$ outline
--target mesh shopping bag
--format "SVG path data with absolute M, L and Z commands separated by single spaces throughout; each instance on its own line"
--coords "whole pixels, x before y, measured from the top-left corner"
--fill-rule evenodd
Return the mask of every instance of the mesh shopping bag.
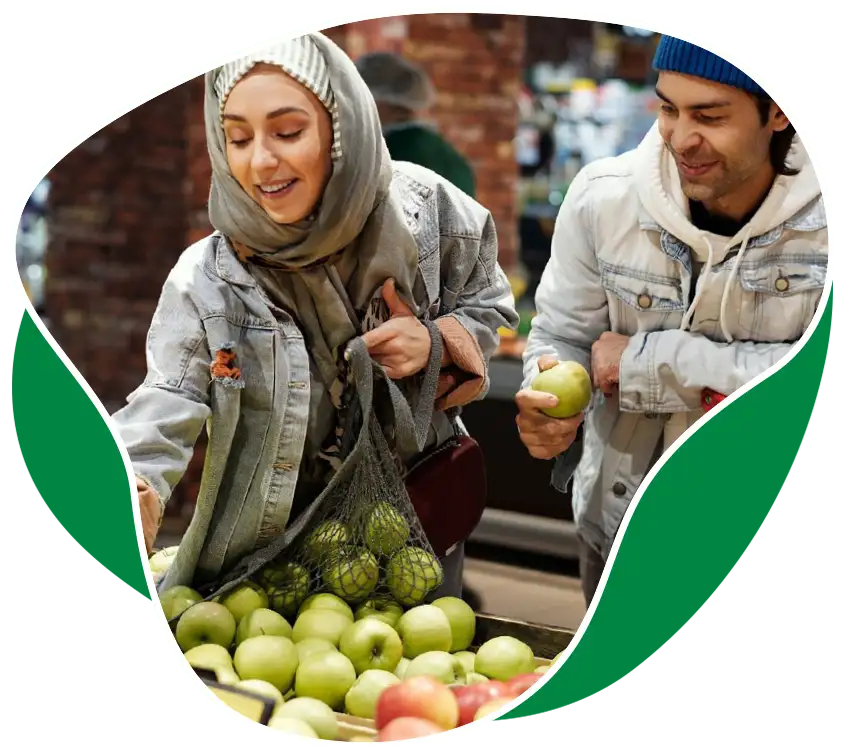
M 271 608 L 290 618 L 309 595 L 319 592 L 333 593 L 354 606 L 370 598 L 393 599 L 407 608 L 419 604 L 443 583 L 442 567 L 421 525 L 406 488 L 399 459 L 421 452 L 426 445 L 435 399 L 442 355 L 442 341 L 437 326 L 424 322 L 431 335 L 432 351 L 429 367 L 420 375 L 410 399 L 371 357 L 361 338 L 351 341 L 345 353 L 354 397 L 344 419 L 342 464 L 325 489 L 284 533 L 267 546 L 246 558 L 219 582 L 210 599 L 229 592 L 247 579 L 257 583 L 268 593 Z

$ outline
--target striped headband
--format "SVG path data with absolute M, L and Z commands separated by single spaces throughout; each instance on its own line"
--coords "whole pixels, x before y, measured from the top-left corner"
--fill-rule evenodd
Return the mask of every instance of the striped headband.
M 338 110 L 332 89 L 327 65 L 319 49 L 308 36 L 278 42 L 255 53 L 228 63 L 220 69 L 215 81 L 214 90 L 218 100 L 221 119 L 225 104 L 232 89 L 256 64 L 263 63 L 278 66 L 288 75 L 311 91 L 331 115 L 333 129 L 332 160 L 337 161 L 342 155 Z

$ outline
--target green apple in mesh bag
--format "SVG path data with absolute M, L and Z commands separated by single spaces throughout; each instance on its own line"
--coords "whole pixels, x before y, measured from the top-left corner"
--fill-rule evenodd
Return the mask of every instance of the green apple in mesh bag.
M 293 626 L 292 641 L 296 643 L 309 638 L 317 638 L 329 641 L 334 648 L 339 647 L 340 639 L 345 629 L 353 624 L 352 619 L 336 611 L 325 609 L 309 609 L 299 615 Z
M 247 581 L 222 597 L 221 604 L 229 610 L 237 623 L 247 614 L 259 608 L 268 608 L 269 600 L 265 591 L 255 582 Z
M 442 610 L 432 605 L 421 605 L 407 611 L 398 621 L 396 629 L 402 641 L 404 650 L 404 657 L 412 660 L 424 653 L 431 651 L 439 651 L 448 652 L 452 642 L 451 628 L 447 617 Z
M 307 569 L 299 564 L 290 562 L 270 565 L 261 572 L 260 580 L 267 594 L 271 608 L 287 618 L 293 618 L 300 606 L 307 596 L 310 588 L 310 575 Z
M 379 571 L 378 561 L 372 553 L 364 549 L 352 552 L 342 551 L 329 561 L 322 570 L 322 579 L 328 589 L 334 594 L 346 600 L 353 601 L 363 600 L 370 595 L 378 583 Z
M 165 590 L 158 596 L 164 613 L 168 622 L 186 610 L 190 606 L 202 601 L 202 595 L 195 590 L 186 586 L 174 586 Z
M 335 610 L 353 620 L 355 618 L 351 607 L 341 598 L 331 593 L 316 593 L 307 597 L 302 603 L 298 610 L 299 615 L 309 609 L 322 609 Z
M 476 619 L 474 611 L 466 602 L 459 598 L 450 596 L 434 600 L 431 604 L 443 610 L 448 618 L 452 632 L 452 643 L 451 652 L 463 651 L 472 644 L 476 630 Z
M 309 697 L 321 700 L 337 712 L 342 709 L 346 695 L 356 680 L 356 674 L 352 662 L 337 650 L 311 655 L 301 663 L 296 673 L 295 686 L 296 698 Z
M 402 641 L 396 630 L 383 622 L 373 618 L 365 618 L 349 626 L 340 637 L 339 651 L 352 661 L 357 675 L 371 669 L 382 670 L 392 672 L 402 657 L 403 649 Z
M 344 523 L 334 520 L 327 520 L 316 526 L 304 539 L 302 543 L 302 551 L 303 557 L 307 563 L 319 565 L 326 560 L 332 558 L 338 550 L 347 544 L 349 540 L 349 531 Z
M 393 506 L 385 502 L 378 502 L 366 518 L 364 533 L 365 542 L 370 551 L 377 556 L 390 556 L 405 544 L 410 534 L 410 527 L 404 516 Z
M 298 655 L 293 642 L 289 638 L 267 635 L 247 639 L 239 645 L 234 655 L 234 668 L 242 679 L 260 679 L 273 685 L 283 694 L 289 690 L 293 684 L 299 663 Z
M 340 734 L 338 721 L 335 713 L 324 701 L 313 698 L 303 697 L 297 697 L 284 704 L 274 715 L 274 718 L 286 718 L 302 721 L 312 727 L 320 739 L 327 740 L 337 740 Z
M 443 578 L 442 567 L 434 555 L 419 547 L 407 547 L 400 550 L 390 558 L 386 570 L 386 583 L 389 590 L 398 603 L 404 606 L 415 606 L 422 602 L 428 593 L 440 586 Z
M 442 651 L 429 651 L 418 656 L 411 661 L 405 672 L 404 678 L 408 679 L 415 676 L 426 676 L 435 678 L 448 685 L 466 683 L 466 674 L 460 661 L 448 652 Z
M 363 672 L 358 678 L 350 689 L 345 698 L 345 709 L 348 714 L 361 718 L 374 719 L 378 699 L 385 688 L 401 683 L 399 678 L 387 671 L 372 669 Z
M 226 648 L 232 644 L 236 631 L 236 622 L 230 611 L 223 605 L 216 603 L 203 601 L 190 606 L 178 619 L 175 633 L 177 642 L 182 651 L 186 652 L 192 648 L 204 644 L 213 644 L 220 645 Z
M 242 618 L 238 624 L 236 636 L 236 644 L 240 644 L 247 638 L 265 635 L 271 635 L 292 638 L 292 628 L 288 621 L 278 613 L 268 608 L 258 608 Z

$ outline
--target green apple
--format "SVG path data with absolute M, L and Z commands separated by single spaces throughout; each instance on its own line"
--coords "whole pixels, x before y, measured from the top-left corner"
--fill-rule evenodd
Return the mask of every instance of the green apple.
M 305 722 L 294 718 L 285 718 L 275 714 L 267 724 L 268 728 L 302 736 L 312 738 L 319 738 L 317 734 L 312 727 Z M 284 709 L 282 708 L 279 713 Z
M 349 541 L 349 532 L 347 527 L 344 523 L 334 520 L 327 520 L 316 526 L 305 538 L 302 543 L 302 551 L 305 562 L 314 565 L 320 565 L 327 560 L 332 560 L 337 553 Z
M 322 638 L 314 637 L 301 640 L 295 644 L 300 663 L 306 658 L 314 654 L 322 652 L 332 651 L 338 649 L 330 642 Z
M 260 575 L 260 581 L 267 594 L 271 608 L 287 618 L 293 618 L 310 591 L 311 575 L 304 566 L 290 562 L 280 564 L 273 564 L 265 568 Z
M 404 656 L 412 660 L 423 653 L 431 651 L 449 651 L 452 643 L 452 637 L 450 624 L 446 615 L 440 608 L 432 605 L 422 605 L 410 609 L 402 615 L 397 623 L 396 628 L 404 647 Z
M 406 672 L 406 670 L 410 663 L 410 659 L 403 657 L 399 662 L 396 667 L 393 673 L 401 680 L 403 679 Z
M 326 640 L 332 644 L 335 649 L 339 647 L 340 638 L 345 630 L 354 623 L 352 619 L 335 610 L 323 609 L 309 609 L 299 615 L 293 626 L 292 639 L 294 643 L 310 638 L 318 638 Z
M 237 623 L 247 614 L 259 608 L 268 608 L 269 602 L 267 594 L 256 582 L 245 582 L 223 597 L 221 604 L 229 610 Z
M 553 367 L 537 374 L 531 384 L 531 388 L 536 391 L 551 394 L 557 398 L 558 402 L 554 407 L 540 409 L 546 415 L 556 418 L 567 418 L 575 416 L 581 412 L 589 405 L 592 395 L 592 380 L 590 374 L 580 363 L 572 361 L 565 361 L 557 364 Z
M 200 593 L 190 587 L 184 586 L 173 586 L 163 591 L 159 596 L 159 600 L 166 618 L 168 622 L 178 616 L 190 606 L 202 601 L 202 597 Z
M 366 549 L 355 553 L 341 552 L 334 558 L 328 562 L 322 572 L 322 579 L 326 586 L 331 592 L 339 597 L 349 601 L 357 601 L 366 599 L 376 587 L 379 575 L 379 567 L 378 562 L 374 555 Z
M 466 684 L 469 685 L 477 684 L 489 681 L 489 679 L 485 676 L 476 672 L 468 672 L 466 675 Z
M 272 684 L 264 680 L 253 678 L 238 681 L 234 686 L 259 695 L 273 701 L 276 711 L 284 701 L 282 693 Z
M 357 609 L 354 614 L 355 621 L 365 618 L 374 618 L 384 622 L 390 626 L 394 627 L 404 610 L 398 603 L 393 600 L 384 598 L 370 598 L 362 603 Z
M 390 559 L 386 568 L 386 585 L 397 602 L 404 606 L 414 606 L 420 604 L 427 594 L 441 585 L 443 577 L 442 567 L 435 556 L 418 547 L 407 547 L 400 550 Z
M 234 655 L 234 668 L 242 679 L 260 679 L 271 683 L 282 693 L 287 692 L 293 684 L 299 663 L 297 652 L 293 642 L 289 638 L 270 635 L 247 638 L 237 648 Z
M 364 537 L 367 548 L 377 556 L 390 556 L 405 544 L 410 534 L 410 527 L 404 516 L 393 506 L 385 502 L 378 502 L 366 518 L 364 528 Z
M 233 661 L 228 651 L 225 647 L 214 644 L 203 644 L 194 647 L 185 652 L 184 656 L 191 667 L 211 670 L 216 672 L 220 668 L 233 668 Z
M 313 728 L 320 739 L 327 740 L 338 740 L 340 735 L 338 722 L 335 713 L 326 703 L 319 699 L 304 697 L 298 697 L 284 704 L 274 717 L 287 718 L 303 721 Z
M 338 651 L 334 650 L 309 656 L 300 665 L 296 673 L 295 686 L 296 698 L 311 697 L 322 701 L 337 712 L 342 709 L 346 695 L 357 678 L 353 663 Z
M 288 621 L 278 613 L 268 608 L 258 608 L 243 617 L 238 624 L 236 635 L 236 645 L 240 644 L 245 640 L 255 636 L 270 635 L 292 638 L 292 628 Z
M 446 651 L 428 651 L 414 658 L 410 663 L 405 672 L 404 679 L 409 679 L 415 676 L 424 676 L 436 678 L 446 685 L 466 683 L 466 674 L 460 661 Z
M 535 657 L 533 652 L 527 644 L 515 638 L 504 636 L 500 636 L 491 639 L 481 645 L 476 654 L 475 671 L 486 676 L 492 680 L 506 682 L 518 675 L 532 673 L 535 667 Z
M 364 618 L 349 626 L 342 634 L 339 645 L 340 652 L 352 661 L 356 672 L 359 675 L 368 670 L 374 669 L 393 672 L 403 654 L 403 643 L 396 630 L 383 622 L 373 618 Z
M 241 680 L 233 668 L 219 667 L 216 671 L 217 681 L 222 684 L 232 685 L 236 684 Z
M 464 650 L 452 653 L 460 662 L 467 674 L 474 671 L 475 661 L 475 653 L 473 652 Z
M 386 688 L 400 683 L 400 679 L 391 672 L 375 669 L 371 669 L 363 672 L 349 690 L 345 698 L 345 710 L 349 715 L 367 719 L 375 719 L 376 704 L 381 694 Z
M 298 609 L 299 614 L 311 609 L 322 609 L 335 610 L 346 616 L 351 620 L 355 619 L 352 609 L 343 599 L 331 593 L 316 593 L 307 597 Z
M 179 546 L 168 546 L 158 551 L 151 556 L 148 561 L 151 572 L 155 575 L 163 574 L 168 569 L 175 559 Z
M 473 609 L 462 599 L 455 597 L 441 597 L 430 604 L 443 610 L 449 621 L 452 632 L 452 641 L 451 652 L 463 651 L 471 645 L 474 639 L 476 628 L 476 618 Z
M 214 644 L 228 648 L 234 640 L 236 629 L 236 621 L 230 611 L 223 605 L 211 602 L 201 602 L 188 607 L 178 620 L 175 633 L 177 642 L 182 651 L 186 652 L 192 648 L 204 644 Z

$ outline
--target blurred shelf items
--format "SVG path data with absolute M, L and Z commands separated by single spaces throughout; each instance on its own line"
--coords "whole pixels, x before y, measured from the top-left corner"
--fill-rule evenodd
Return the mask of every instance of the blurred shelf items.
M 38 315 L 43 315 L 46 272 L 45 258 L 48 242 L 47 201 L 50 186 L 48 179 L 43 179 L 28 199 L 21 217 L 16 238 L 16 258 L 19 273 L 26 293 Z

